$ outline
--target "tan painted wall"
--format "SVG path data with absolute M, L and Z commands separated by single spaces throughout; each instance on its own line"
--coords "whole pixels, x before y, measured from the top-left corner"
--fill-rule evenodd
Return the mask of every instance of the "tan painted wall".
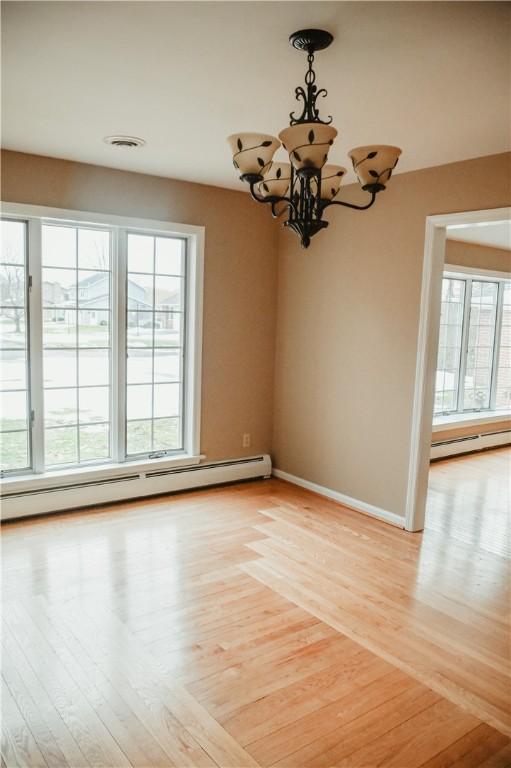
M 205 272 L 201 449 L 209 459 L 220 459 L 271 451 L 277 263 L 277 229 L 267 210 L 254 204 L 246 194 L 207 186 L 38 156 L 6 151 L 2 153 L 2 200 L 162 220 L 205 226 Z M 252 434 L 252 446 L 248 449 L 241 448 L 242 433 Z
M 405 508 L 425 226 L 426 215 L 506 206 L 511 202 L 509 156 L 498 155 L 397 175 L 372 209 L 363 213 L 335 207 L 327 214 L 332 225 L 313 239 L 311 247 L 305 252 L 291 233 L 281 233 L 279 249 L 279 304 L 278 311 L 274 435 L 274 464 L 282 470 L 403 516 Z M 357 187 L 351 185 L 342 192 L 345 199 L 362 199 Z
M 503 272 L 511 272 L 511 251 L 499 248 L 485 246 L 448 239 L 446 243 L 445 263 L 478 269 L 477 268 Z
M 271 445 L 277 258 L 279 248 L 278 312 L 273 451 L 276 467 L 395 513 L 404 514 L 425 223 L 426 215 L 508 205 L 511 200 L 509 171 L 500 155 L 395 176 L 372 210 L 362 213 L 335 208 L 328 215 L 332 226 L 315 237 L 308 251 L 301 250 L 295 236 L 282 230 L 277 244 L 278 228 L 265 208 L 258 208 L 243 193 L 15 152 L 2 153 L 2 200 L 206 225 L 202 433 L 202 450 L 212 459 L 268 451 Z M 252 432 L 252 448 L 241 449 L 241 433 Z M 355 185 L 343 191 L 348 199 L 363 198 Z

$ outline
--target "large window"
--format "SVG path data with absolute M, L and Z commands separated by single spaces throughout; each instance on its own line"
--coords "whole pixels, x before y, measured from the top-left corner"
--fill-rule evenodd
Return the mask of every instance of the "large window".
M 1 469 L 4 474 L 51 471 L 134 460 L 150 460 L 198 453 L 198 389 L 196 377 L 199 356 L 198 337 L 200 301 L 197 237 L 190 233 L 160 231 L 101 221 L 97 224 L 29 216 L 25 220 L 4 218 L 1 223 L 0 300 L 1 405 Z
M 511 408 L 511 281 L 503 279 L 471 274 L 445 273 L 442 286 L 441 314 L 434 411 L 437 415 L 506 409 Z
M 31 462 L 29 374 L 28 308 L 27 249 L 27 228 L 25 222 L 2 220 L 1 225 L 0 283 L 0 352 L 1 369 L 0 373 L 1 393 L 1 466 L 6 470 L 26 469 L 31 466 Z
M 183 379 L 184 325 L 184 240 L 128 233 L 127 307 L 127 455 L 182 448 L 181 408 Z
M 44 436 L 45 462 L 47 467 L 108 459 L 111 455 L 110 433 L 111 307 L 111 272 L 110 231 L 52 224 L 42 226 L 42 261 Z

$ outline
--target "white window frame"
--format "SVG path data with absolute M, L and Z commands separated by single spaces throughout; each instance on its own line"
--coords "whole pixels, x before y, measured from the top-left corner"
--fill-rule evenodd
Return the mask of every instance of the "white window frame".
M 23 267 L 24 273 L 24 297 L 25 347 L 26 404 L 27 412 L 26 416 L 27 448 L 28 465 L 20 469 L 5 470 L 5 476 L 12 476 L 21 473 L 33 472 L 34 462 L 33 429 L 33 409 L 32 386 L 33 372 L 31 366 L 31 330 L 32 326 L 31 317 L 30 296 L 32 288 L 29 267 L 29 223 L 27 219 L 4 215 L 1 220 L 20 223 L 24 226 L 23 240 L 24 258 L 23 264 L 13 265 Z
M 448 411 L 434 413 L 434 419 L 450 416 L 454 422 L 457 416 L 463 416 L 467 414 L 479 414 L 498 413 L 495 406 L 502 321 L 504 284 L 511 280 L 511 276 L 507 273 L 499 272 L 476 268 L 459 266 L 445 263 L 442 278 L 463 280 L 465 284 L 464 297 L 464 307 L 461 348 L 456 409 Z M 489 406 L 485 408 L 463 409 L 464 392 L 464 385 L 468 353 L 468 344 L 472 285 L 473 281 L 497 283 L 498 287 L 491 374 Z M 504 414 L 505 409 L 501 409 Z
M 29 274 L 32 278 L 32 285 L 29 295 L 29 340 L 31 353 L 30 372 L 31 407 L 33 411 L 32 428 L 32 469 L 30 473 L 5 473 L 2 484 L 25 490 L 55 482 L 59 477 L 97 479 L 123 474 L 129 466 L 138 470 L 197 464 L 201 461 L 200 444 L 203 284 L 204 266 L 204 227 L 179 224 L 163 221 L 14 203 L 0 203 L 2 216 L 28 222 L 27 235 Z M 117 364 L 112 365 L 111 390 L 117 396 L 111 400 L 117 405 L 111 409 L 111 433 L 112 455 L 110 461 L 67 468 L 44 469 L 43 443 L 42 324 L 41 280 L 33 277 L 41 275 L 41 230 L 44 223 L 62 224 L 108 228 L 111 233 L 112 261 L 112 317 L 117 319 L 111 326 L 117 330 Z M 118 286 L 125 285 L 127 268 L 126 236 L 128 231 L 154 235 L 175 236 L 186 240 L 186 267 L 187 271 L 185 308 L 184 369 L 185 384 L 183 410 L 184 421 L 183 450 L 155 459 L 138 456 L 125 458 L 126 378 L 126 295 Z

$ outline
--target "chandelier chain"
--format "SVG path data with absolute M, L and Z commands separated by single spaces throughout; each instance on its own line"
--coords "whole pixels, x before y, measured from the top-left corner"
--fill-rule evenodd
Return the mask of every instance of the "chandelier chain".
M 290 113 L 290 126 L 305 123 L 313 123 L 330 124 L 333 116 L 329 116 L 327 120 L 322 120 L 319 115 L 319 110 L 315 103 L 319 96 L 325 97 L 328 94 L 325 88 L 318 89 L 315 83 L 316 79 L 316 75 L 313 68 L 314 58 L 314 53 L 310 49 L 307 58 L 308 64 L 308 68 L 304 78 L 306 89 L 300 86 L 295 89 L 295 93 L 296 101 L 303 101 L 303 110 L 300 116 L 296 117 L 294 112 Z

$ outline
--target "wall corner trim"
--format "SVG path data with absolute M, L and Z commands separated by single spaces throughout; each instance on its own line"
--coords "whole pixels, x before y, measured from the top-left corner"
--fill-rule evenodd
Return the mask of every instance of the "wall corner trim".
M 390 524 L 403 529 L 405 526 L 405 518 L 394 513 L 375 506 L 360 500 L 355 499 L 337 491 L 333 490 L 273 467 L 272 472 L 273 476 L 311 491 L 317 494 L 333 500 L 353 510 L 376 518 Z

